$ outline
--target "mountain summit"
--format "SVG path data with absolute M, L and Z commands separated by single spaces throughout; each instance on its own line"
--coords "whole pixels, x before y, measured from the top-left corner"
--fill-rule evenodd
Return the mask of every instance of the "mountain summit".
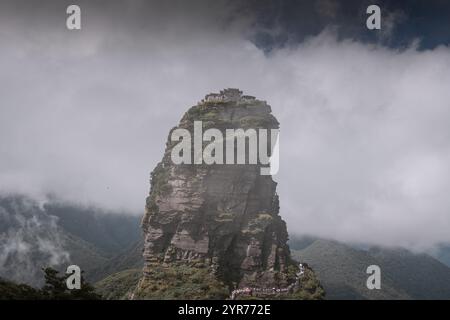
M 239 164 L 207 164 L 203 161 L 195 164 L 173 164 L 172 155 L 176 145 L 172 134 L 178 129 L 195 136 L 195 127 L 200 121 L 202 130 L 214 129 L 224 137 L 230 129 L 246 131 L 277 130 L 279 125 L 268 104 L 251 96 L 244 96 L 239 89 L 226 89 L 217 94 L 210 94 L 186 112 L 178 126 L 171 130 L 163 158 L 151 174 L 151 190 L 146 202 L 146 212 L 142 222 L 144 234 L 144 263 L 143 275 L 134 294 L 134 298 L 179 298 L 192 299 L 230 297 L 232 289 L 239 293 L 269 297 L 322 298 L 323 291 L 312 270 L 303 266 L 300 279 L 297 263 L 291 259 L 286 225 L 279 215 L 279 200 L 276 190 L 276 185 L 271 176 L 261 174 L 261 163 Z M 204 141 L 201 146 L 207 151 L 209 143 Z M 275 146 L 269 140 L 269 154 Z M 239 146 L 235 145 L 233 150 L 239 154 Z M 248 144 L 245 156 L 250 159 Z M 213 155 L 226 150 L 215 149 Z M 191 148 L 182 151 L 192 152 L 196 146 Z

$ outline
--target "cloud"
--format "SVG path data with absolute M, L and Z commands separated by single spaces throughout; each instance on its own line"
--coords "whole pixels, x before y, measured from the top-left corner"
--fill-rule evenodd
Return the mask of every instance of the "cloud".
M 42 267 L 58 267 L 65 263 L 69 262 L 70 257 L 68 252 L 64 248 L 65 243 L 56 222 L 56 217 L 48 215 L 38 207 L 36 203 L 30 199 L 24 198 L 6 198 L 0 197 L 0 276 L 21 283 L 27 283 L 32 285 L 39 286 L 43 284 L 43 276 Z
M 449 239 L 450 221 L 449 202 L 446 192 L 450 184 L 449 145 L 446 141 L 450 133 L 447 120 L 450 115 L 448 104 L 450 96 L 444 88 L 450 81 L 448 67 L 440 68 L 450 62 L 448 47 L 422 53 L 412 49 L 401 52 L 349 42 L 338 42 L 325 33 L 290 53 L 280 52 L 278 58 L 293 67 L 283 75 L 297 88 L 286 89 L 298 92 L 291 98 L 272 98 L 272 104 L 281 106 L 287 120 L 281 118 L 282 140 L 281 170 L 287 170 L 279 176 L 282 209 L 286 210 L 288 225 L 294 226 L 291 231 L 346 241 L 375 243 L 381 245 L 399 245 L 418 250 Z
M 150 10 L 139 10 L 139 1 L 124 11 L 123 20 L 108 19 L 110 11 L 95 11 L 95 22 L 86 21 L 82 31 L 75 33 L 56 28 L 48 21 L 45 27 L 29 30 L 7 21 L 2 23 L 0 38 L 6 49 L 0 52 L 0 93 L 2 100 L 0 111 L 0 190 L 4 192 L 22 192 L 41 199 L 50 193 L 64 200 L 141 214 L 149 188 L 149 173 L 161 158 L 169 130 L 178 123 L 183 113 L 207 93 L 230 87 L 239 87 L 247 93 L 268 101 L 281 124 L 279 190 L 282 214 L 291 233 L 308 234 L 339 240 L 422 249 L 450 240 L 450 201 L 445 193 L 450 185 L 450 138 L 449 114 L 450 52 L 447 46 L 419 52 L 414 47 L 401 51 L 339 38 L 328 30 L 295 46 L 274 50 L 267 56 L 248 40 L 252 16 L 241 19 L 226 4 L 202 10 L 203 6 L 183 7 L 172 12 L 158 6 Z M 148 12 L 148 16 L 133 20 L 135 12 Z M 170 23 L 164 24 L 166 16 L 171 16 Z
M 386 13 L 382 20 L 382 25 L 378 35 L 380 41 L 384 44 L 390 44 L 394 42 L 393 35 L 394 37 L 395 30 L 399 24 L 404 23 L 407 19 L 407 15 L 404 11 L 400 10 L 391 11 Z M 416 38 L 413 42 L 418 41 Z

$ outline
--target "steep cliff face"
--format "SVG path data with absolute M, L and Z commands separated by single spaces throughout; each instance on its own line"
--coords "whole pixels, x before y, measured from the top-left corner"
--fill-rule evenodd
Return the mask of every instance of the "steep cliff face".
M 294 280 L 297 267 L 290 257 L 286 225 L 279 215 L 279 202 L 275 183 L 270 175 L 261 175 L 261 164 L 174 164 L 171 155 L 176 142 L 172 142 L 170 133 L 164 157 L 151 174 L 151 187 L 142 224 L 144 233 L 144 272 L 135 294 L 136 298 L 154 297 L 154 292 L 159 290 L 164 281 L 154 280 L 176 270 L 195 278 L 197 272 L 205 272 L 203 287 L 204 294 L 196 288 L 186 289 L 198 292 L 195 296 L 185 291 L 178 294 L 179 298 L 219 298 L 228 296 L 231 288 L 254 287 L 286 287 Z M 218 94 L 209 95 L 197 105 L 189 109 L 176 129 L 186 129 L 194 136 L 194 121 L 202 121 L 203 129 L 216 128 L 226 135 L 226 129 L 278 129 L 279 123 L 271 113 L 270 105 L 248 96 L 243 96 L 237 89 L 227 89 Z M 185 278 L 174 286 L 186 286 L 190 280 Z M 207 286 L 217 289 L 212 296 Z M 273 146 L 269 143 L 269 153 Z M 204 147 L 210 142 L 203 142 Z

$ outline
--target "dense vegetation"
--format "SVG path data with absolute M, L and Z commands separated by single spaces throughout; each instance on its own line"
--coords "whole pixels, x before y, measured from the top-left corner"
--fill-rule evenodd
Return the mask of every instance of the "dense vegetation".
M 16 284 L 12 282 L 0 279 L 0 300 L 97 300 L 101 299 L 101 296 L 95 292 L 94 287 L 85 281 L 83 276 L 81 279 L 81 288 L 77 289 L 69 290 L 66 285 L 67 275 L 60 275 L 57 270 L 50 268 L 45 268 L 44 271 L 45 284 L 40 290 L 24 284 Z
M 324 288 L 327 293 L 326 299 L 450 299 L 450 268 L 428 255 L 424 254 L 415 254 L 403 249 L 373 248 L 365 250 L 334 241 L 322 240 L 316 240 L 309 244 L 309 239 L 302 241 L 298 239 L 291 241 L 291 252 L 295 258 L 309 264 L 314 270 Z M 367 276 L 366 270 L 369 265 L 378 265 L 381 269 L 381 290 L 369 290 L 366 286 Z
M 229 295 L 229 291 L 228 287 L 211 274 L 209 269 L 205 267 L 195 267 L 184 264 L 174 264 L 169 267 L 165 267 L 161 265 L 155 265 L 146 276 L 146 280 L 144 285 L 140 287 L 140 291 L 136 292 L 136 297 L 140 299 L 226 299 Z
M 142 269 L 129 269 L 111 275 L 100 281 L 95 284 L 96 292 L 100 294 L 104 299 L 111 300 L 122 300 L 129 299 L 139 281 L 142 276 Z

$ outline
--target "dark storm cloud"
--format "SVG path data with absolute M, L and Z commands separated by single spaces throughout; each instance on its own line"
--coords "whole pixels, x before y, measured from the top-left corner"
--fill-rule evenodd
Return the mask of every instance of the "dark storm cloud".
M 450 240 L 450 205 L 446 191 L 450 188 L 449 99 L 450 51 L 443 46 L 423 51 L 411 40 L 421 33 L 411 33 L 403 43 L 414 43 L 401 50 L 382 45 L 395 43 L 403 24 L 423 14 L 400 7 L 390 11 L 392 28 L 381 39 L 379 34 L 370 42 L 358 33 L 366 21 L 357 20 L 364 11 L 361 5 L 325 2 L 285 2 L 176 1 L 78 2 L 82 8 L 82 31 L 65 30 L 65 6 L 69 2 L 2 2 L 0 6 L 0 152 L 0 191 L 25 193 L 44 200 L 49 193 L 63 200 L 137 213 L 142 212 L 149 187 L 149 173 L 161 158 L 169 129 L 176 125 L 184 112 L 207 93 L 230 87 L 237 87 L 270 103 L 281 125 L 279 189 L 282 213 L 292 233 L 304 233 L 345 241 L 357 241 L 422 249 Z
M 316 36 L 326 28 L 334 28 L 339 39 L 352 39 L 368 43 L 377 43 L 396 48 L 405 48 L 415 41 L 420 40 L 419 49 L 431 49 L 437 46 L 450 43 L 450 2 L 443 0 L 434 0 L 430 1 L 412 0 L 404 1 L 382 0 L 374 2 L 370 0 L 318 0 L 312 1 L 300 0 L 219 0 L 215 1 L 195 0 L 186 1 L 178 0 L 165 1 L 161 0 L 146 1 L 142 0 L 115 1 L 99 0 L 89 1 L 81 0 L 75 2 L 83 8 L 84 28 L 94 32 L 101 28 L 114 32 L 124 32 L 128 35 L 144 35 L 149 32 L 168 30 L 176 31 L 178 38 L 192 39 L 209 31 L 225 30 L 233 27 L 266 51 L 276 48 L 300 43 L 310 36 Z M 25 29 L 65 28 L 65 17 L 62 13 L 72 1 L 42 1 L 38 2 L 26 0 L 8 1 L 0 3 L 2 20 L 29 35 L 31 31 Z M 383 22 L 383 29 L 375 32 L 367 30 L 365 23 L 367 18 L 366 9 L 370 4 L 376 4 L 381 7 Z
M 334 28 L 339 39 L 352 39 L 367 43 L 376 43 L 395 48 L 406 48 L 414 41 L 420 40 L 419 49 L 430 49 L 440 45 L 450 43 L 450 2 L 441 0 L 427 1 L 416 0 L 400 1 L 382 0 L 378 1 L 364 0 L 347 0 L 343 1 L 329 0 L 303 1 L 287 0 L 260 0 L 252 2 L 247 2 L 257 17 L 256 23 L 259 30 L 254 36 L 255 42 L 262 48 L 269 51 L 276 47 L 296 45 L 311 36 L 316 36 L 326 28 Z M 381 8 L 383 28 L 379 31 L 369 31 L 366 27 L 365 22 L 367 18 L 366 9 L 370 4 L 377 4 Z

